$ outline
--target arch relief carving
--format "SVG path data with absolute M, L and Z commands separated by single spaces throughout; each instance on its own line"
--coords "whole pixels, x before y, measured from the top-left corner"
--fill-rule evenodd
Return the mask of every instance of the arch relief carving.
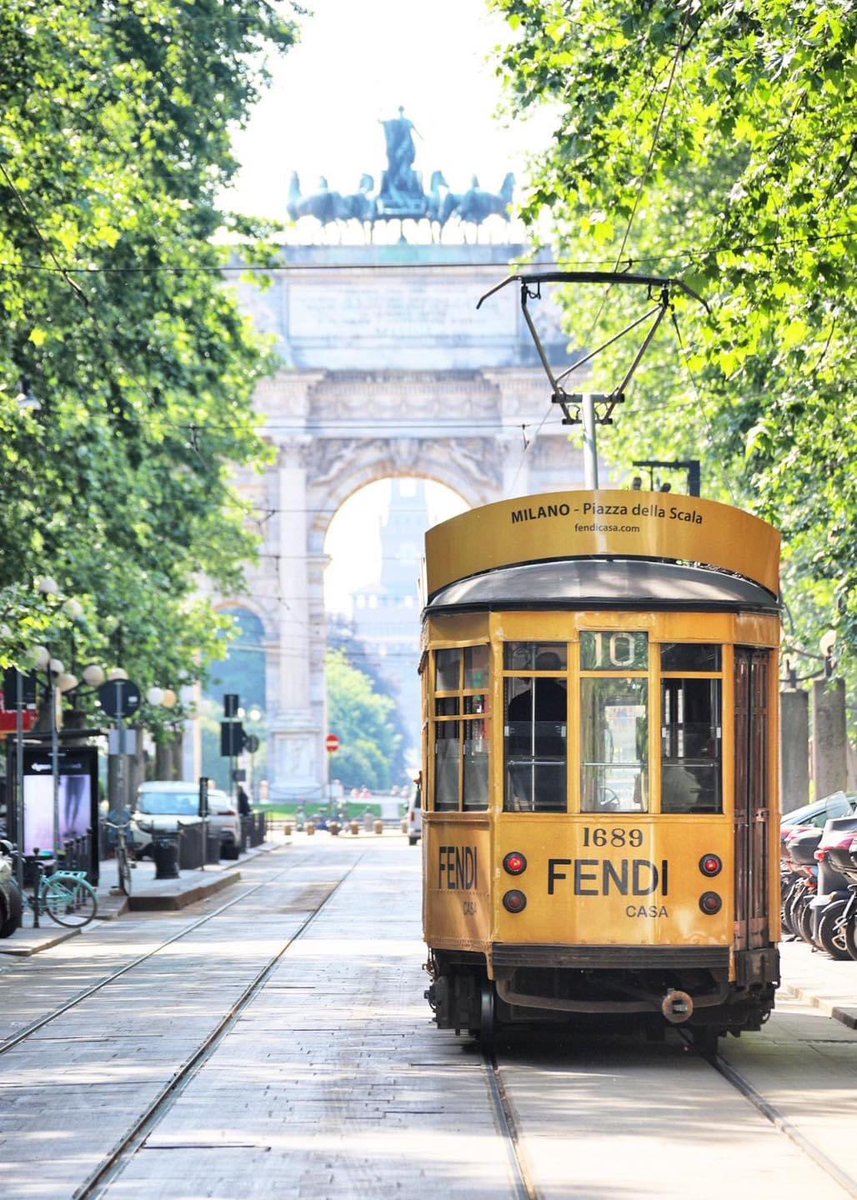
M 390 439 L 318 439 L 310 449 L 307 465 L 308 509 L 322 511 L 324 515 L 316 521 L 315 529 L 323 533 L 332 518 L 331 513 L 337 511 L 347 498 L 361 487 L 376 480 L 405 475 L 428 479 L 446 485 L 466 499 L 472 506 L 500 498 L 503 477 L 503 446 L 493 438 L 476 438 L 431 440 L 423 438 L 394 438 Z

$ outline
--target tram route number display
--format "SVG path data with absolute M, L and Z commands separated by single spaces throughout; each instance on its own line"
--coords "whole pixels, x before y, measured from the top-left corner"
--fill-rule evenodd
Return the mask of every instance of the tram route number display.
M 648 635 L 644 632 L 587 632 L 581 633 L 581 647 L 582 669 L 589 671 L 614 671 L 621 670 L 642 671 L 648 668 Z

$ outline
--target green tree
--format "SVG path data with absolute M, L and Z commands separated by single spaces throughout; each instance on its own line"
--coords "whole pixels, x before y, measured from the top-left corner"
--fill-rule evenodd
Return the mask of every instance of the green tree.
M 331 762 L 331 776 L 339 779 L 346 788 L 366 786 L 374 791 L 387 791 L 398 778 L 402 736 L 396 731 L 394 702 L 389 698 L 378 694 L 367 675 L 350 665 L 342 651 L 329 651 L 326 662 L 328 695 L 329 727 L 340 737 L 341 747 Z
M 251 403 L 255 383 L 269 367 L 268 355 L 221 279 L 228 260 L 222 234 L 242 235 L 251 257 L 262 233 L 218 210 L 218 196 L 237 168 L 230 146 L 231 131 L 244 122 L 266 76 L 261 50 L 291 45 L 296 28 L 262 0 L 124 0 L 108 5 L 98 0 L 6 0 L 0 11 L 0 468 L 4 483 L 0 527 L 0 612 L 8 629 L 0 632 L 0 657 L 16 659 L 29 635 L 24 616 L 41 611 L 28 584 L 41 572 L 55 576 L 63 593 L 81 598 L 89 620 L 76 636 L 80 655 L 105 653 L 125 666 L 142 685 L 158 682 L 176 687 L 202 673 L 224 625 L 196 595 L 203 574 L 225 589 L 238 588 L 255 540 L 230 485 L 236 468 L 253 468 L 265 458 Z M 47 634 L 60 643 L 69 636 L 66 625 L 48 622 Z M 30 393 L 41 407 L 22 406 L 17 396 Z
M 534 166 L 533 187 L 524 216 L 567 263 L 682 277 L 705 295 L 713 313 L 676 302 L 677 329 L 660 335 L 616 427 L 600 444 L 615 461 L 628 467 L 633 458 L 702 458 L 707 493 L 756 510 L 784 531 L 787 592 L 796 624 L 789 635 L 811 642 L 833 621 L 853 648 L 857 637 L 857 483 L 851 450 L 857 423 L 850 359 L 857 313 L 857 287 L 850 261 L 857 232 L 857 75 L 854 71 L 857 9 L 838 0 L 761 0 L 752 6 L 725 0 L 660 0 L 621 4 L 616 0 L 495 0 L 515 34 L 500 56 L 513 112 L 548 103 L 557 117 L 551 152 Z M 575 344 L 594 345 L 629 309 L 617 289 L 586 299 L 579 290 L 566 300 Z M 627 344 L 605 354 L 605 377 L 616 382 L 620 353 L 628 358 Z

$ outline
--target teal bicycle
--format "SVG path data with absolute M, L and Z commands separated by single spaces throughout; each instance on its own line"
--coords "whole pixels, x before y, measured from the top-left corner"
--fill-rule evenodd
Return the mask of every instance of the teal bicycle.
M 37 903 L 39 913 L 46 913 L 59 925 L 69 927 L 81 927 L 92 921 L 97 914 L 97 893 L 87 879 L 85 872 L 59 870 L 48 876 L 42 875 L 38 889 L 28 900 L 35 916 Z
M 34 915 L 34 927 L 40 927 L 40 917 L 46 914 L 55 922 L 63 927 L 81 927 L 90 923 L 97 914 L 97 892 L 87 878 L 86 872 L 58 869 L 50 874 L 46 874 L 41 863 L 36 860 L 37 881 L 32 895 L 25 894 L 25 899 Z M 11 854 L 16 857 L 20 853 L 12 849 Z

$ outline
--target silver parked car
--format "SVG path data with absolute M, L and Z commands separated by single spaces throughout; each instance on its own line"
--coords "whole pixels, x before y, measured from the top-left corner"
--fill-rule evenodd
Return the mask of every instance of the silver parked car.
M 152 855 L 154 837 L 163 833 L 176 833 L 182 825 L 195 824 L 199 819 L 199 789 L 197 783 L 185 781 L 153 781 L 142 784 L 138 790 L 135 807 L 131 817 L 130 839 L 136 858 Z M 225 792 L 215 788 L 208 788 L 209 826 L 219 832 L 221 856 L 228 859 L 237 859 L 241 849 L 241 824 L 237 809 Z

